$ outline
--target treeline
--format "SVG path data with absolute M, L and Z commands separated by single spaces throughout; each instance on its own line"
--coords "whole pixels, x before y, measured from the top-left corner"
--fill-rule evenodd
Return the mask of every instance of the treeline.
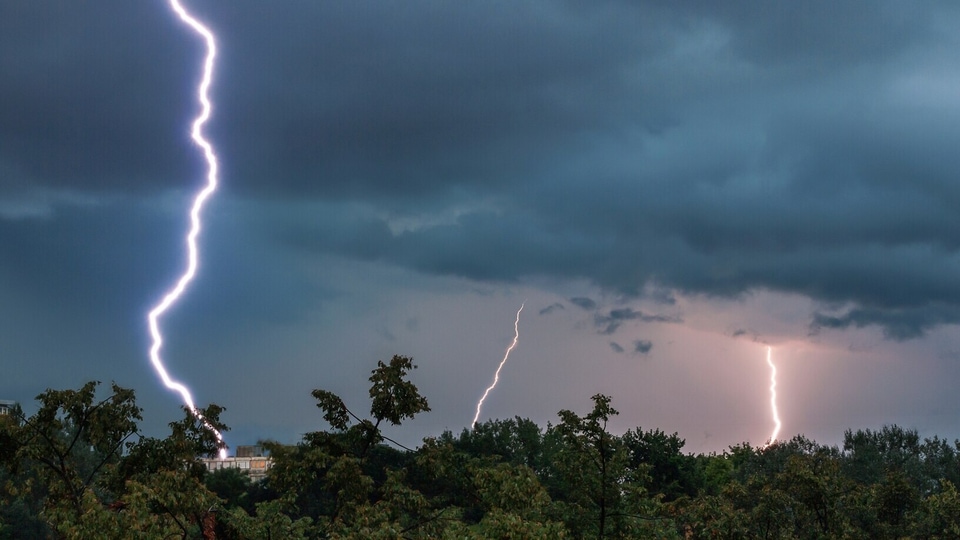
M 381 426 L 398 424 L 430 409 L 427 401 L 406 377 L 414 366 L 409 358 L 396 356 L 387 363 L 379 362 L 371 377 L 369 414 L 359 414 L 334 393 L 315 389 L 313 396 L 329 429 L 309 433 L 294 447 L 263 440 L 274 462 L 265 480 L 254 483 L 235 468 L 209 473 L 198 458 L 217 455 L 217 440 L 190 414 L 172 424 L 170 437 L 159 439 L 139 435 L 140 412 L 131 390 L 112 385 L 108 397 L 97 398 L 98 383 L 89 383 L 78 390 L 48 391 L 38 396 L 39 412 L 29 417 L 16 413 L 0 424 L 0 538 L 212 538 L 235 539 L 326 538 L 458 538 L 668 538 L 683 539 L 960 538 L 960 442 L 920 438 L 917 432 L 894 426 L 846 433 L 842 448 L 822 446 L 801 436 L 761 448 L 742 443 L 720 454 L 685 454 L 683 439 L 657 430 L 636 429 L 614 436 L 606 425 L 617 412 L 606 395 L 593 396 L 593 409 L 582 415 L 565 409 L 546 428 L 521 418 L 485 422 L 457 434 L 446 432 L 411 450 L 384 437 Z M 212 405 L 201 411 L 207 421 L 222 431 L 220 408 Z

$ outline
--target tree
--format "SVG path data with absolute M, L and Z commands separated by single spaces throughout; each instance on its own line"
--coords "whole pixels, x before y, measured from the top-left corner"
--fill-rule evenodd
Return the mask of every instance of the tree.
M 939 479 L 927 477 L 924 470 L 924 451 L 917 430 L 908 430 L 895 425 L 889 425 L 877 431 L 869 430 L 845 431 L 843 447 L 844 453 L 844 465 L 847 475 L 864 485 L 872 485 L 883 481 L 887 473 L 893 471 L 902 471 L 919 492 L 928 492 L 935 488 Z
M 419 392 L 416 386 L 406 378 L 409 371 L 416 368 L 411 358 L 395 355 L 387 365 L 380 360 L 370 376 L 371 418 L 362 418 L 349 409 L 340 397 L 329 391 L 316 389 L 312 393 L 333 431 L 319 431 L 306 434 L 302 443 L 293 448 L 266 441 L 274 461 L 268 480 L 270 487 L 281 493 L 281 499 L 290 510 L 313 519 L 319 528 L 330 534 L 353 531 L 358 524 L 369 525 L 370 521 L 385 520 L 410 525 L 423 517 L 415 514 L 424 507 L 418 504 L 405 508 L 397 506 L 397 499 L 387 497 L 399 493 L 398 489 L 388 490 L 388 486 L 396 486 L 398 480 L 387 472 L 385 462 L 402 459 L 380 444 L 384 441 L 396 443 L 382 434 L 380 427 L 384 421 L 397 426 L 404 420 L 430 410 L 427 400 Z M 372 512 L 370 506 L 382 501 L 393 502 L 398 511 Z
M 136 429 L 140 414 L 132 392 L 113 384 L 107 398 L 97 398 L 98 383 L 91 382 L 78 389 L 40 393 L 38 413 L 0 421 L 0 538 L 217 538 L 231 540 L 271 538 L 390 539 L 573 538 L 798 539 L 847 538 L 911 538 L 931 540 L 960 537 L 960 498 L 952 478 L 958 476 L 957 442 L 919 438 L 916 432 L 891 426 L 878 431 L 847 431 L 843 452 L 799 436 L 767 446 L 736 445 L 721 454 L 684 455 L 679 435 L 633 428 L 620 437 L 607 431 L 610 419 L 617 414 L 608 396 L 594 395 L 592 410 L 583 416 L 567 410 L 559 411 L 559 423 L 542 429 L 528 419 L 490 420 L 454 435 L 448 431 L 412 451 L 382 434 L 384 422 L 397 425 L 430 408 L 408 376 L 415 367 L 409 358 L 395 355 L 389 363 L 379 362 L 371 374 L 370 415 L 358 415 L 337 395 L 320 389 L 312 392 L 330 428 L 309 433 L 294 447 L 265 442 L 275 463 L 263 482 L 255 484 L 233 468 L 209 474 L 198 457 L 216 455 L 220 443 L 207 426 L 226 431 L 219 419 L 222 409 L 214 404 L 196 412 L 187 410 L 165 438 L 142 437 Z
M 36 397 L 41 404 L 37 413 L 16 423 L 4 422 L 0 428 L 4 442 L 6 462 L 12 472 L 17 472 L 20 467 L 31 467 L 46 493 L 44 513 L 57 529 L 68 522 L 80 522 L 90 518 L 88 506 L 91 499 L 105 504 L 113 502 L 113 496 L 100 482 L 106 469 L 119 463 L 124 451 L 134 444 L 128 441 L 137 431 L 137 421 L 141 420 L 141 409 L 136 405 L 133 391 L 111 383 L 112 394 L 101 400 L 96 400 L 96 392 L 99 382 L 91 381 L 78 390 L 48 390 Z M 28 492 L 34 486 L 23 486 Z
M 443 433 L 439 438 L 442 442 L 449 442 L 456 450 L 475 457 L 482 456 L 495 456 L 505 462 L 517 465 L 525 465 L 536 470 L 543 465 L 543 434 L 541 428 L 529 419 L 516 417 L 508 420 L 489 420 L 476 424 L 470 429 L 465 428 L 456 439 L 449 431 Z
M 13 538 L 47 538 L 52 534 L 45 521 L 40 517 L 45 503 L 47 492 L 34 467 L 18 460 L 17 453 L 19 448 L 18 431 L 12 428 L 22 426 L 25 418 L 21 407 L 17 403 L 7 415 L 0 416 L 0 526 L 0 539 Z
M 192 411 L 184 410 L 184 419 L 170 424 L 173 433 L 165 439 L 142 438 L 137 431 L 141 413 L 132 390 L 111 383 L 111 395 L 97 399 L 98 382 L 92 380 L 77 390 L 48 390 L 38 396 L 39 410 L 34 415 L 0 425 L 0 444 L 5 476 L 28 480 L 18 487 L 6 482 L 6 493 L 16 497 L 14 509 L 37 496 L 42 503 L 41 517 L 60 536 L 66 538 L 126 538 L 133 534 L 155 537 L 201 538 L 221 501 L 201 483 L 205 471 L 198 456 L 216 454 L 221 444 L 207 427 L 211 425 L 222 432 L 228 429 L 219 421 L 220 407 L 211 405 L 200 411 L 205 419 L 201 422 Z
M 608 419 L 619 413 L 611 405 L 610 397 L 598 394 L 592 397 L 594 404 L 593 411 L 582 417 L 568 410 L 559 411 L 560 424 L 548 427 L 545 446 L 552 447 L 550 459 L 555 463 L 556 476 L 549 478 L 550 493 L 557 501 L 564 522 L 574 537 L 623 538 L 635 535 L 665 537 L 673 533 L 672 524 L 658 515 L 659 503 L 648 496 L 645 486 L 649 481 L 649 467 L 642 465 L 632 469 L 629 463 L 630 455 L 622 439 L 607 432 Z
M 318 400 L 317 407 L 324 411 L 323 417 L 340 436 L 332 439 L 327 432 L 316 432 L 306 436 L 315 438 L 321 445 L 339 442 L 341 447 L 336 450 L 344 452 L 351 451 L 360 459 L 364 459 L 370 449 L 385 440 L 379 428 L 384 419 L 393 425 L 399 425 L 404 419 L 411 418 L 422 412 L 431 411 L 426 398 L 420 395 L 416 386 L 405 378 L 410 370 L 416 369 L 411 358 L 394 355 L 389 364 L 378 361 L 378 365 L 369 379 L 372 384 L 369 394 L 371 398 L 371 406 L 370 413 L 374 420 L 361 418 L 348 409 L 342 399 L 332 392 L 317 389 L 311 393 Z M 351 426 L 351 418 L 358 423 Z
M 667 502 L 675 500 L 681 496 L 692 496 L 696 494 L 699 486 L 694 474 L 694 459 L 681 453 L 685 442 L 676 433 L 669 435 L 658 429 L 645 432 L 639 429 L 629 430 L 623 435 L 622 440 L 629 454 L 629 466 L 634 469 L 647 468 L 650 478 L 649 490 L 652 494 L 661 495 L 663 500 Z
M 960 538 L 960 494 L 952 482 L 943 481 L 938 492 L 931 495 L 921 502 L 917 510 L 912 516 L 911 532 L 914 538 L 929 540 L 943 540 Z

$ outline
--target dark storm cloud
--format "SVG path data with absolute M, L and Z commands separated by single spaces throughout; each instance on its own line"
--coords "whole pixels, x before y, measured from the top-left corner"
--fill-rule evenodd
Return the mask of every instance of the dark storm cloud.
M 730 27 L 732 47 L 744 57 L 759 64 L 776 65 L 799 63 L 822 65 L 828 60 L 828 65 L 854 65 L 895 55 L 905 47 L 919 40 L 931 21 L 931 12 L 919 5 L 905 2 L 880 2 L 865 11 L 860 3 L 853 1 L 843 1 L 827 4 L 774 4 L 758 0 L 707 6 L 694 2 L 687 4 L 687 15 L 692 18 L 702 16 L 705 9 L 712 17 Z
M 71 207 L 61 210 L 56 219 L 0 221 L 0 242 L 7 260 L 17 262 L 0 266 L 0 283 L 14 283 L 33 300 L 34 307 L 53 310 L 66 317 L 78 320 L 94 316 L 118 327 L 132 327 L 137 334 L 146 330 L 145 313 L 183 268 L 182 240 L 178 236 L 184 227 L 184 217 L 167 215 L 131 200 L 119 200 L 93 207 Z M 196 278 L 199 285 L 188 295 L 194 307 L 179 314 L 177 321 L 192 320 L 201 321 L 207 334 L 225 330 L 220 321 L 284 321 L 296 316 L 309 304 L 323 297 L 324 293 L 313 287 L 295 265 L 287 265 L 282 274 L 263 264 L 261 258 L 270 253 L 257 242 L 256 234 L 231 235 L 244 228 L 232 226 L 225 214 L 210 212 L 204 236 L 203 259 Z M 269 254 L 276 262 L 283 261 L 283 255 Z M 231 313 L 231 318 L 222 317 L 222 312 Z
M 41 0 L 27 4 L 11 4 L 0 7 L 0 69 L 5 75 L 0 87 L 0 167 L 4 177 L 1 182 L 89 191 L 137 191 L 147 184 L 183 187 L 199 162 L 190 147 L 183 119 L 195 109 L 189 98 L 189 80 L 195 73 L 185 73 L 181 66 L 191 63 L 196 50 L 183 30 L 175 26 L 162 2 L 136 3 L 108 0 L 94 7 Z
M 614 352 L 619 354 L 624 352 L 624 348 L 622 346 L 615 342 L 609 342 L 610 349 Z
M 646 322 L 681 323 L 682 319 L 676 316 L 669 316 L 657 314 L 650 315 L 630 308 L 611 309 L 607 315 L 597 314 L 594 317 L 594 324 L 600 334 L 608 335 L 612 334 L 626 321 L 634 320 Z
M 597 305 L 595 301 L 589 298 L 583 297 L 574 297 L 569 299 L 571 303 L 585 310 L 591 310 L 596 309 Z
M 633 353 L 640 355 L 646 355 L 652 350 L 653 344 L 650 340 L 635 340 L 633 343 Z
M 301 194 L 338 198 L 361 198 L 404 209 L 433 201 L 445 204 L 451 196 L 484 195 L 510 189 L 587 127 L 602 127 L 630 107 L 632 116 L 651 116 L 650 111 L 634 110 L 632 90 L 619 83 L 621 69 L 646 50 L 663 46 L 640 29 L 647 27 L 640 13 L 626 17 L 611 7 L 596 11 L 597 20 L 584 25 L 583 14 L 569 11 L 561 5 L 519 3 L 510 6 L 416 3 L 389 5 L 359 2 L 346 6 L 295 4 L 280 8 L 233 4 L 210 14 L 221 24 L 227 78 L 237 77 L 222 96 L 225 151 L 230 157 L 225 172 L 235 171 L 245 188 L 258 193 Z M 607 95 L 603 101 L 588 98 L 598 91 Z
M 860 328 L 871 325 L 880 325 L 886 338 L 902 341 L 922 336 L 925 332 L 941 324 L 960 324 L 960 309 L 954 306 L 935 304 L 912 308 L 889 310 L 873 308 L 854 308 L 838 316 L 816 312 L 810 325 L 810 334 L 817 334 L 822 329 L 845 329 L 851 327 Z
M 541 309 L 539 312 L 540 315 L 544 315 L 549 314 L 557 310 L 561 310 L 565 309 L 563 305 L 559 303 L 555 303 Z
M 756 330 L 750 330 L 741 328 L 731 332 L 731 337 L 736 338 L 746 337 L 755 343 L 767 343 Z M 816 313 L 812 315 L 813 319 L 808 327 L 808 335 L 812 336 L 818 333 L 821 327 L 816 323 L 816 319 L 823 315 Z
M 225 189 L 237 197 L 288 209 L 278 212 L 264 208 L 259 223 L 288 249 L 310 250 L 477 280 L 515 282 L 532 276 L 588 280 L 616 294 L 641 295 L 653 284 L 666 304 L 678 293 L 733 297 L 758 288 L 800 294 L 825 303 L 849 305 L 847 312 L 812 315 L 812 329 L 880 325 L 891 339 L 913 338 L 938 325 L 957 322 L 960 309 L 960 185 L 954 180 L 959 166 L 960 111 L 954 105 L 957 10 L 950 4 L 886 2 L 775 3 L 609 2 L 590 7 L 560 3 L 465 4 L 403 3 L 198 3 L 197 9 L 221 36 L 221 61 L 214 88 L 218 105 L 210 128 L 223 158 Z M 199 47 L 159 4 L 101 3 L 94 6 L 32 1 L 0 8 L 0 225 L 10 237 L 13 218 L 53 216 L 45 207 L 68 207 L 76 198 L 182 189 L 193 181 L 199 157 L 189 147 L 183 122 L 195 109 L 190 95 Z M 604 333 L 628 319 L 611 314 L 601 316 Z M 570 299 L 575 306 L 597 309 L 592 299 Z

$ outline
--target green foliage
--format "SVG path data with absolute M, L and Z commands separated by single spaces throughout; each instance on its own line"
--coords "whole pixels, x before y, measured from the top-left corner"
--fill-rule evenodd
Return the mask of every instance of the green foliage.
M 206 474 L 203 480 L 205 487 L 219 498 L 227 508 L 239 507 L 248 512 L 255 512 L 256 495 L 252 494 L 257 491 L 256 486 L 251 482 L 248 472 L 234 468 L 226 468 L 217 470 Z
M 256 503 L 255 511 L 252 515 L 240 508 L 233 508 L 218 514 L 217 519 L 216 538 L 244 540 L 243 539 L 285 539 L 293 540 L 311 538 L 311 530 L 312 521 L 308 518 L 293 519 L 283 512 L 283 504 L 278 500 Z
M 48 390 L 36 397 L 41 405 L 37 413 L 16 423 L 4 422 L 2 439 L 6 440 L 5 462 L 12 474 L 24 473 L 33 481 L 19 487 L 8 486 L 15 493 L 22 491 L 27 496 L 35 487 L 43 490 L 44 509 L 53 525 L 64 519 L 83 520 L 88 497 L 105 496 L 99 482 L 103 477 L 102 473 L 119 462 L 125 446 L 129 448 L 133 444 L 126 441 L 136 433 L 141 410 L 136 406 L 133 391 L 111 384 L 112 395 L 99 401 L 95 400 L 98 382 L 89 382 L 78 390 Z
M 895 426 L 847 432 L 842 449 L 823 446 L 801 436 L 759 448 L 743 443 L 718 454 L 684 455 L 684 441 L 676 434 L 636 428 L 618 436 L 607 429 L 616 412 L 608 395 L 594 395 L 592 410 L 583 416 L 565 409 L 558 413 L 559 422 L 544 429 L 527 419 L 489 420 L 455 435 L 448 431 L 412 450 L 399 445 L 379 430 L 384 421 L 396 426 L 430 408 L 408 376 L 415 367 L 409 358 L 395 355 L 389 363 L 378 362 L 370 377 L 370 416 L 357 416 L 339 396 L 324 390 L 312 391 L 329 429 L 308 433 L 294 447 L 264 441 L 273 462 L 265 480 L 257 483 L 235 468 L 208 473 L 199 458 L 216 454 L 220 444 L 206 425 L 225 431 L 216 404 L 201 409 L 202 422 L 187 410 L 165 439 L 139 436 L 140 411 L 131 391 L 112 384 L 107 397 L 97 398 L 98 383 L 92 381 L 77 390 L 47 391 L 38 396 L 39 411 L 28 418 L 20 412 L 0 423 L 0 538 L 200 538 L 243 539 L 304 538 L 359 539 L 608 538 L 761 539 L 960 539 L 959 442 L 920 438 L 917 432 Z
M 650 478 L 649 489 L 652 494 L 659 495 L 663 501 L 672 501 L 682 496 L 694 496 L 705 484 L 704 476 L 696 468 L 696 459 L 692 456 L 684 455 L 682 451 L 685 441 L 676 434 L 667 435 L 661 430 L 644 431 L 637 429 L 628 431 L 621 437 L 629 455 L 629 465 L 635 469 L 647 468 Z
M 558 413 L 561 421 L 558 425 L 548 427 L 545 439 L 552 470 L 546 476 L 550 494 L 556 502 L 554 506 L 557 516 L 565 525 L 573 537 L 620 538 L 651 537 L 667 538 L 675 535 L 671 520 L 658 514 L 662 511 L 660 498 L 649 493 L 647 487 L 650 483 L 650 465 L 642 463 L 631 464 L 631 452 L 626 439 L 609 433 L 606 428 L 610 418 L 619 413 L 611 405 L 611 398 L 600 394 L 593 396 L 594 408 L 584 417 L 563 409 Z
M 270 442 L 263 443 L 270 449 L 274 463 L 269 476 L 269 486 L 281 494 L 279 499 L 289 512 L 311 518 L 319 532 L 335 537 L 375 537 L 380 534 L 395 534 L 407 521 L 414 522 L 421 518 L 420 511 L 430 511 L 425 505 L 400 505 L 399 500 L 412 500 L 417 497 L 398 497 L 397 481 L 390 466 L 402 463 L 402 458 L 381 443 L 388 439 L 380 432 L 380 424 L 385 420 L 395 425 L 421 412 L 430 411 L 427 401 L 407 378 L 408 372 L 415 368 L 410 358 L 395 355 L 388 364 L 379 361 L 370 378 L 371 419 L 362 418 L 349 409 L 340 397 L 328 391 L 318 389 L 311 392 L 333 431 L 319 431 L 306 434 L 302 443 L 290 448 Z
M 935 540 L 960 538 L 960 494 L 953 483 L 945 480 L 941 483 L 939 492 L 932 495 L 921 501 L 917 510 L 911 517 L 913 522 L 912 531 L 915 538 Z
M 343 431 L 347 429 L 350 423 L 349 416 L 349 412 L 341 398 L 331 392 L 319 389 L 314 389 L 311 394 L 318 400 L 317 407 L 324 411 L 323 418 L 330 424 L 332 428 L 339 431 Z
M 4 480 L 2 497 L 10 504 L 3 508 L 27 510 L 27 516 L 4 512 L 4 519 L 15 515 L 19 532 L 32 529 L 39 532 L 35 519 L 39 518 L 61 538 L 129 538 L 131 534 L 147 537 L 201 537 L 205 522 L 221 501 L 200 482 L 205 471 L 197 457 L 218 451 L 218 441 L 188 410 L 183 421 L 171 423 L 172 434 L 165 439 L 143 438 L 137 433 L 142 410 L 136 405 L 134 392 L 112 383 L 108 397 L 97 400 L 98 382 L 89 382 L 77 390 L 48 390 L 38 396 L 39 410 L 30 417 L 20 416 L 17 422 L 4 422 L 0 429 L 5 448 L 0 476 Z M 217 420 L 222 409 L 212 405 L 202 411 L 206 421 L 222 430 L 227 429 Z
M 536 469 L 541 465 L 543 457 L 543 434 L 541 428 L 529 419 L 516 418 L 505 420 L 490 420 L 475 424 L 472 429 L 464 429 L 456 440 L 450 432 L 446 432 L 440 436 L 441 440 L 452 444 L 458 451 L 475 456 L 491 456 L 516 465 L 524 465 Z
M 411 358 L 394 355 L 389 364 L 378 362 L 378 367 L 373 372 L 369 380 L 373 383 L 369 392 L 372 401 L 371 408 L 371 415 L 379 422 L 385 419 L 394 425 L 398 425 L 406 418 L 413 418 L 417 413 L 430 411 L 426 398 L 420 395 L 417 387 L 405 379 L 408 371 L 416 368 Z

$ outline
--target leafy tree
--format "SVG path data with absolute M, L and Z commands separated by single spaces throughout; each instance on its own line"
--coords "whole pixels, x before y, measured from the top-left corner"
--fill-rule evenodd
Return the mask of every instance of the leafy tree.
M 270 487 L 281 493 L 281 500 L 290 511 L 312 518 L 320 529 L 330 534 L 362 534 L 356 529 L 359 525 L 366 535 L 374 532 L 366 526 L 373 522 L 392 530 L 401 521 L 418 522 L 422 517 L 418 515 L 408 516 L 405 512 L 417 512 L 425 507 L 418 504 L 397 512 L 369 507 L 379 502 L 391 500 L 387 496 L 400 492 L 386 488 L 398 483 L 376 459 L 392 460 L 397 458 L 396 454 L 382 447 L 382 441 L 394 442 L 382 434 L 380 427 L 384 421 L 397 426 L 404 420 L 431 409 L 414 384 L 406 379 L 408 372 L 416 367 L 411 358 L 395 355 L 388 364 L 379 361 L 370 378 L 371 418 L 362 418 L 349 409 L 340 397 L 331 392 L 317 389 L 312 392 L 325 419 L 333 430 L 308 433 L 301 444 L 290 448 L 267 441 L 274 463 L 268 476 Z M 376 464 L 373 471 L 368 470 L 372 460 Z
M 564 503 L 564 520 L 575 537 L 592 536 L 603 539 L 611 527 L 611 514 L 616 513 L 621 493 L 619 485 L 623 479 L 627 457 L 626 451 L 616 438 L 606 431 L 610 417 L 619 414 L 610 404 L 609 396 L 598 394 L 592 397 L 594 409 L 583 418 L 568 410 L 560 410 L 560 424 L 547 430 L 557 447 L 555 456 L 560 484 L 554 484 L 554 495 Z
M 47 494 L 46 486 L 39 479 L 35 467 L 29 462 L 22 462 L 16 457 L 19 446 L 15 426 L 21 426 L 24 416 L 21 407 L 17 404 L 8 415 L 0 416 L 0 526 L 0 539 L 13 538 L 49 538 L 51 531 L 41 516 Z
M 740 497 L 736 492 L 744 489 L 739 483 L 734 482 L 725 486 L 723 495 L 706 494 L 695 498 L 682 498 L 668 506 L 668 514 L 672 516 L 676 525 L 677 533 L 687 540 L 736 540 L 751 538 L 751 517 L 746 510 L 736 507 L 733 501 Z
M 886 538 L 898 538 L 906 536 L 909 528 L 908 516 L 920 505 L 920 496 L 917 490 L 911 483 L 904 472 L 899 470 L 890 470 L 881 481 L 873 485 L 871 489 L 875 506 L 879 535 Z
M 6 482 L 6 492 L 18 498 L 12 508 L 23 508 L 25 503 L 38 496 L 42 502 L 41 518 L 60 536 L 66 538 L 126 538 L 135 533 L 149 537 L 202 537 L 220 500 L 201 483 L 205 470 L 197 457 L 217 453 L 220 444 L 207 427 L 188 410 L 183 421 L 171 423 L 172 435 L 164 439 L 140 438 L 137 423 L 142 417 L 133 392 L 112 383 L 110 396 L 97 399 L 98 382 L 92 381 L 75 390 L 48 390 L 38 396 L 39 410 L 34 415 L 0 425 L 4 475 L 28 480 L 17 487 Z M 228 429 L 219 422 L 220 407 L 212 405 L 202 411 L 205 421 L 223 431 Z
M 313 537 L 312 522 L 309 518 L 302 518 L 294 520 L 283 511 L 283 505 L 278 499 L 256 503 L 254 514 L 247 513 L 244 509 L 236 507 L 225 510 L 217 514 L 217 522 L 215 530 L 215 537 L 228 540 L 281 539 L 289 540 L 304 539 Z
M 800 539 L 960 538 L 960 498 L 954 479 L 960 476 L 959 442 L 950 443 L 935 437 L 921 440 L 917 432 L 889 425 L 878 431 L 847 431 L 842 451 L 799 436 L 767 446 L 736 445 L 721 454 L 686 455 L 679 435 L 633 429 L 618 437 L 607 430 L 615 411 L 608 396 L 594 395 L 592 411 L 583 416 L 567 410 L 559 411 L 559 423 L 543 429 L 526 419 L 490 420 L 454 435 L 448 431 L 412 450 L 398 445 L 380 431 L 385 422 L 396 425 L 430 408 L 408 376 L 415 367 L 409 358 L 395 355 L 389 363 L 379 362 L 371 374 L 370 415 L 358 415 L 337 395 L 320 389 L 312 392 L 330 429 L 308 433 L 295 447 L 266 442 L 274 463 L 265 480 L 256 484 L 235 468 L 209 473 L 198 458 L 217 454 L 219 443 L 206 424 L 225 432 L 216 404 L 202 409 L 203 423 L 187 409 L 166 438 L 142 437 L 137 430 L 140 413 L 131 391 L 112 384 L 107 398 L 97 398 L 98 383 L 92 381 L 77 390 L 47 391 L 38 396 L 39 412 L 0 419 L 0 538 L 218 538 L 230 540 L 273 538 L 390 539 L 571 538 Z
M 676 433 L 669 435 L 658 429 L 645 432 L 639 429 L 629 430 L 623 435 L 622 440 L 629 454 L 629 466 L 634 469 L 647 468 L 650 478 L 649 492 L 661 496 L 664 501 L 672 501 L 681 496 L 694 496 L 703 482 L 697 477 L 694 458 L 683 454 L 682 449 L 685 443 Z
M 936 487 L 939 478 L 930 478 L 926 476 L 923 465 L 924 451 L 917 431 L 904 429 L 895 425 L 883 427 L 880 431 L 864 430 L 846 430 L 843 445 L 846 474 L 858 482 L 867 485 L 883 482 L 888 472 L 897 471 L 903 472 L 916 489 L 925 493 Z M 931 447 L 937 443 L 931 442 Z
M 323 417 L 338 434 L 338 437 L 330 437 L 328 432 L 317 432 L 307 435 L 307 439 L 315 439 L 319 446 L 328 445 L 337 446 L 336 450 L 341 453 L 352 453 L 359 459 L 365 458 L 370 449 L 385 440 L 379 428 L 384 419 L 393 425 L 399 425 L 404 419 L 411 418 L 422 412 L 430 411 L 427 399 L 420 395 L 416 386 L 405 378 L 410 370 L 416 369 L 411 358 L 395 355 L 387 365 L 380 361 L 369 379 L 372 384 L 369 394 L 371 398 L 371 406 L 370 413 L 373 420 L 361 418 L 347 408 L 342 399 L 331 392 L 317 389 L 311 393 L 318 400 L 317 407 L 324 411 Z M 351 426 L 351 418 L 358 423 Z
M 799 538 L 824 538 L 840 536 L 840 532 L 844 529 L 843 516 L 839 511 L 843 506 L 843 484 L 839 476 L 839 464 L 835 456 L 825 449 L 820 449 L 811 454 L 798 454 L 789 457 L 783 470 L 775 476 L 769 484 L 768 494 L 777 498 L 780 505 L 785 502 L 787 506 L 782 507 L 785 514 L 791 517 L 792 534 Z
M 541 428 L 529 419 L 515 417 L 514 419 L 500 420 L 490 420 L 476 424 L 470 429 L 464 429 L 456 439 L 448 430 L 438 438 L 444 442 L 449 442 L 456 450 L 475 457 L 484 456 L 495 456 L 503 461 L 517 465 L 525 465 L 534 469 L 540 468 L 543 464 L 543 434 Z
M 98 382 L 89 382 L 78 390 L 48 390 L 36 397 L 41 404 L 37 413 L 16 423 L 5 422 L 2 426 L 6 463 L 15 474 L 21 466 L 31 467 L 38 481 L 46 492 L 44 513 L 56 528 L 69 522 L 80 522 L 91 518 L 89 508 L 91 499 L 106 504 L 113 502 L 111 495 L 99 482 L 105 469 L 119 462 L 125 448 L 132 446 L 129 440 L 137 431 L 137 421 L 141 420 L 141 409 L 136 405 L 133 391 L 111 384 L 112 395 L 100 400 L 95 399 Z
M 658 516 L 658 503 L 649 497 L 644 486 L 649 482 L 648 466 L 629 467 L 630 454 L 622 439 L 607 432 L 608 419 L 619 413 L 611 405 L 611 398 L 598 394 L 592 397 L 595 408 L 583 418 L 568 410 L 559 411 L 560 423 L 547 429 L 546 445 L 553 448 L 550 458 L 555 464 L 556 473 L 550 480 L 551 495 L 558 501 L 557 507 L 562 518 L 573 537 L 622 538 L 639 535 L 666 537 L 673 533 L 670 524 Z
M 918 487 L 922 496 L 939 492 L 944 487 L 943 480 L 949 481 L 955 486 L 960 484 L 960 455 L 958 451 L 959 441 L 952 444 L 935 436 L 931 438 L 925 438 L 920 447 L 920 458 L 922 465 L 922 473 L 924 480 Z
M 925 540 L 940 540 L 960 538 L 960 494 L 952 482 L 943 481 L 938 491 L 921 501 L 916 511 L 912 516 L 911 531 L 914 538 Z
M 203 479 L 205 487 L 223 501 L 223 508 L 234 508 L 238 507 L 251 514 L 256 512 L 255 504 L 261 502 L 270 498 L 276 498 L 275 494 L 267 491 L 259 482 L 252 482 L 247 471 L 234 468 L 226 468 L 213 471 L 206 474 Z
M 696 495 L 718 495 L 721 491 L 732 479 L 733 465 L 728 453 L 719 454 L 713 453 L 705 455 L 690 456 L 693 462 L 693 476 L 698 487 Z
M 550 474 L 552 464 L 546 463 L 543 451 L 543 432 L 532 420 L 517 418 L 505 420 L 489 420 L 475 425 L 470 429 L 465 429 L 456 437 L 449 430 L 434 438 L 428 438 L 418 451 L 416 461 L 408 467 L 408 477 L 411 484 L 434 501 L 434 505 L 457 508 L 463 521 L 469 524 L 477 524 L 493 508 L 484 502 L 477 484 L 478 475 L 483 475 L 488 470 L 504 465 L 514 468 L 523 468 L 533 471 L 536 478 Z

